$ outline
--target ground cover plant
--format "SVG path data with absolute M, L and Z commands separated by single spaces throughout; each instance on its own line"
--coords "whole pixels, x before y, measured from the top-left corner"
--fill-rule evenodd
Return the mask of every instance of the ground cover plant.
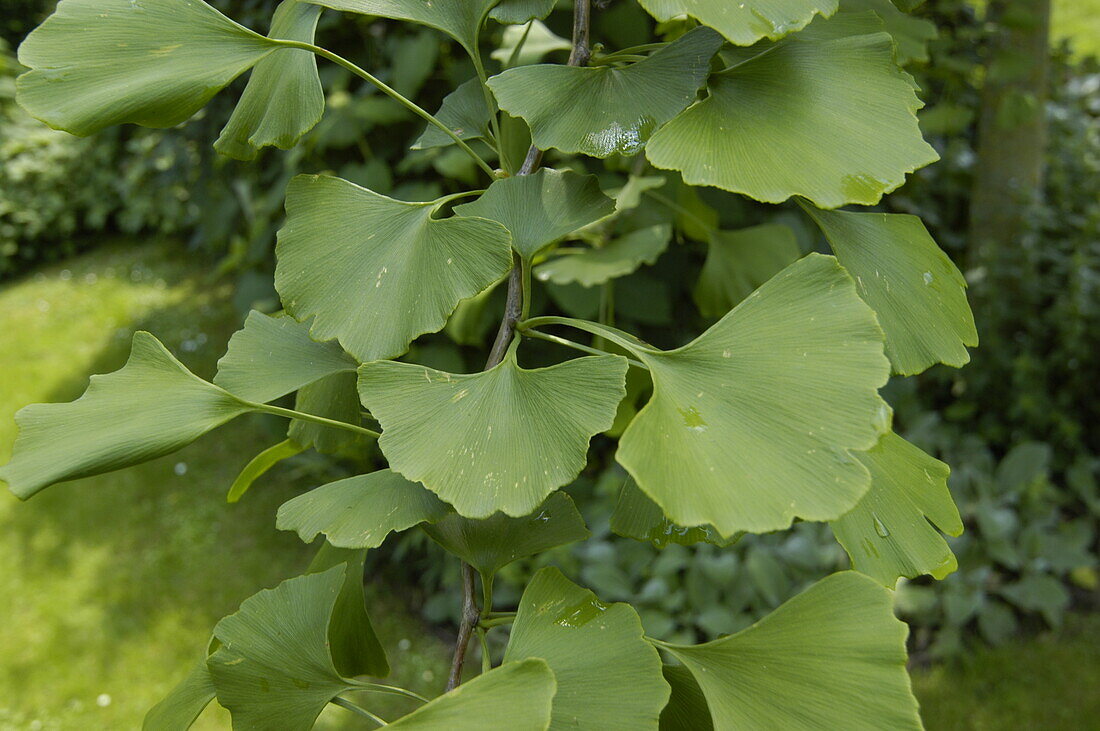
M 547 0 L 282 2 L 263 37 L 197 0 L 66 0 L 20 47 L 19 103 L 51 125 L 81 136 L 127 122 L 164 127 L 184 122 L 231 80 L 252 69 L 243 97 L 215 147 L 245 159 L 264 146 L 290 147 L 325 113 L 316 57 L 348 69 L 427 122 L 417 147 L 455 147 L 484 173 L 484 187 L 425 201 L 401 201 L 329 175 L 297 176 L 288 184 L 274 280 L 285 312 L 249 314 L 210 383 L 191 374 L 151 333 L 138 332 L 125 367 L 100 378 L 74 403 L 31 406 L 20 412 L 14 454 L 0 476 L 24 500 L 55 483 L 110 471 L 168 454 L 241 415 L 257 412 L 289 420 L 287 438 L 258 455 L 231 488 L 235 500 L 273 463 L 308 449 L 334 454 L 381 452 L 389 467 L 323 485 L 283 504 L 276 524 L 309 542 L 326 537 L 308 573 L 256 594 L 214 627 L 203 659 L 145 721 L 149 728 L 185 728 L 215 697 L 240 728 L 309 728 L 329 703 L 384 724 L 370 704 L 346 697 L 361 691 L 406 696 L 421 706 L 388 725 L 410 728 L 920 727 L 905 664 L 905 626 L 893 617 L 891 591 L 900 576 L 947 575 L 957 563 L 940 533 L 962 530 L 943 464 L 891 432 L 891 409 L 878 392 L 892 374 L 911 376 L 939 362 L 961 367 L 977 339 L 961 275 L 915 216 L 836 210 L 848 204 L 870 206 L 937 156 L 917 129 L 915 84 L 899 66 L 927 30 L 889 2 L 690 3 L 643 0 L 660 33 L 648 42 L 614 51 L 590 37 L 591 3 L 575 2 L 568 63 L 517 65 L 538 21 L 554 8 Z M 785 530 L 796 521 L 828 523 L 855 568 L 823 579 L 749 628 L 696 645 L 649 637 L 628 603 L 606 603 L 550 566 L 530 576 L 513 612 L 494 607 L 494 576 L 508 564 L 590 535 L 565 488 L 584 470 L 591 439 L 618 439 L 616 459 L 627 475 L 609 527 L 646 542 L 730 544 L 744 534 Z M 363 556 L 394 532 L 421 530 L 462 563 L 462 620 L 446 691 L 434 698 L 376 681 L 390 670 L 363 603 Z M 424 24 L 447 34 L 469 54 L 474 74 L 430 114 L 368 71 L 313 43 L 322 8 Z M 658 348 L 615 326 L 615 284 L 691 236 L 707 243 L 707 263 L 695 293 L 701 309 L 718 320 L 689 342 Z M 414 341 L 489 303 L 496 287 L 506 292 L 496 341 L 483 371 L 460 374 L 415 361 Z M 803 255 L 791 227 L 776 222 L 730 231 L 692 211 L 693 186 L 712 186 L 766 203 L 796 202 L 803 224 L 819 227 L 834 253 Z M 598 296 L 592 319 L 540 314 L 534 279 Z M 502 72 L 489 77 L 481 55 L 480 35 L 492 23 L 516 26 L 520 34 Z M 561 346 L 560 355 L 534 369 L 520 366 L 521 354 L 534 340 Z M 480 646 L 482 672 L 461 683 L 469 646 Z M 492 652 L 501 627 L 509 632 L 503 652 Z

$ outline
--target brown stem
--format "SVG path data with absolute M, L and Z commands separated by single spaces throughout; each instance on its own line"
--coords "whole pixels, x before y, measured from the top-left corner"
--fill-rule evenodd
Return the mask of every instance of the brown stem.
M 484 370 L 489 370 L 502 362 L 515 335 L 515 325 L 522 316 L 524 305 L 523 276 L 522 263 L 518 255 L 513 253 L 513 267 L 509 275 L 507 296 L 504 314 Z M 459 685 L 469 643 L 482 614 L 475 597 L 474 569 L 463 561 L 462 566 L 463 602 L 461 620 L 446 691 L 452 690 Z M 591 56 L 589 36 L 591 9 L 591 0 L 576 0 L 574 7 L 573 46 L 568 63 L 572 66 L 585 66 Z M 542 150 L 532 144 L 517 175 L 530 175 L 541 166 Z

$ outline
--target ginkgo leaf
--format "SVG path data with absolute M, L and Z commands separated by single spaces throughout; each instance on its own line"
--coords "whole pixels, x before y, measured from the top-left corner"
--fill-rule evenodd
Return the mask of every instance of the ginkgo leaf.
M 386 677 L 390 670 L 388 660 L 367 613 L 364 583 L 364 564 L 367 551 L 343 549 L 324 541 L 307 570 L 307 574 L 323 573 L 337 566 L 345 567 L 344 582 L 331 612 L 327 632 L 328 645 L 334 666 L 339 673 L 346 678 L 362 675 Z
M 329 375 L 344 371 L 354 371 L 359 364 L 334 342 L 321 343 L 309 338 L 309 323 L 301 323 L 288 316 L 272 317 L 253 310 L 247 317 L 243 327 L 230 338 L 226 354 L 218 363 L 218 371 L 214 378 L 215 384 L 246 400 L 263 403 L 272 401 Z
M 546 731 L 550 722 L 552 701 L 557 687 L 554 674 L 544 660 L 532 658 L 521 662 L 510 663 L 493 669 L 440 696 L 408 715 L 390 723 L 385 727 L 405 731 Z
M 552 548 L 587 539 L 591 535 L 571 498 L 563 492 L 555 492 L 531 515 L 515 518 L 498 513 L 486 519 L 475 520 L 452 513 L 431 524 L 425 523 L 421 528 L 435 541 L 449 552 L 472 566 L 483 576 L 490 577 L 503 567 L 519 559 L 545 552 Z
M 666 184 L 666 178 L 660 175 L 648 176 L 639 176 L 631 175 L 625 185 L 614 194 L 616 213 L 636 208 L 642 203 L 642 198 L 646 191 L 660 188 Z
M 489 219 L 503 224 L 511 233 L 513 249 L 528 261 L 544 247 L 581 228 L 612 213 L 614 209 L 614 202 L 601 192 L 596 176 L 585 176 L 572 172 L 543 168 L 533 174 L 495 180 L 478 200 L 455 207 L 456 215 Z
M 218 702 L 232 713 L 234 727 L 309 731 L 323 708 L 337 695 L 356 688 L 355 684 L 339 675 L 330 653 L 328 630 L 334 609 L 344 584 L 347 567 L 342 563 L 328 570 L 287 580 L 270 590 L 264 590 L 244 601 L 237 613 L 224 618 L 215 626 L 214 634 L 222 645 L 207 661 L 216 689 Z
M 966 346 L 978 346 L 978 336 L 972 312 L 966 297 L 966 281 L 952 261 L 936 244 L 920 219 L 912 215 L 825 211 L 803 204 L 803 208 L 822 229 L 839 261 L 854 276 L 859 293 L 875 311 L 886 336 L 886 351 L 896 373 L 907 375 L 918 373 L 939 362 L 960 368 L 971 360 Z
M 713 731 L 713 724 L 705 696 L 689 670 L 681 665 L 667 665 L 663 667 L 664 676 L 671 688 L 671 695 L 668 703 L 662 711 L 660 722 L 660 731 Z
M 153 336 L 145 332 L 135 333 L 129 359 L 123 368 L 111 374 L 92 376 L 87 392 L 73 403 L 36 404 L 25 407 L 15 415 L 19 430 L 11 461 L 0 468 L 0 477 L 20 499 L 26 499 L 52 484 L 113 471 L 177 451 L 218 426 L 257 407 L 193 375 Z
M 851 14 L 840 14 L 833 20 L 819 22 L 710 78 L 708 98 L 692 106 L 658 131 L 647 146 L 647 157 L 658 168 L 679 170 L 688 184 L 714 186 L 774 204 L 800 194 L 825 209 L 850 203 L 871 205 L 904 182 L 906 174 L 939 159 L 934 149 L 922 139 L 915 112 L 922 106 L 909 77 L 894 63 L 892 38 L 883 32 L 839 36 L 838 30 L 868 24 L 851 22 Z
M 817 15 L 830 16 L 837 10 L 837 0 L 746 0 L 735 2 L 728 0 L 640 0 L 640 4 L 659 21 L 663 22 L 681 15 L 691 16 L 703 24 L 719 31 L 734 45 L 749 46 L 762 38 L 775 40 L 804 27 Z
M 758 623 L 736 634 L 696 646 L 662 645 L 690 670 L 707 699 L 716 731 L 756 728 L 780 728 L 792 731 L 832 728 L 862 730 L 922 728 L 906 667 L 906 625 L 894 617 L 891 593 L 870 579 L 855 572 L 844 572 L 830 576 L 788 601 Z
M 478 52 L 477 43 L 479 31 L 490 9 L 501 0 L 446 0 L 433 2 L 429 0 L 308 0 L 314 3 L 332 9 L 413 22 L 437 29 L 457 40 L 472 57 Z
M 479 80 L 474 78 L 458 86 L 443 99 L 440 109 L 436 113 L 436 118 L 463 140 L 480 139 L 489 139 L 491 115 Z M 429 124 L 410 148 L 415 150 L 445 147 L 455 144 L 454 140 L 434 125 Z
M 320 120 L 324 112 L 324 95 L 319 78 L 314 54 L 309 50 L 288 48 L 261 59 L 253 70 L 238 105 L 214 145 L 218 152 L 240 160 L 254 160 L 260 149 L 268 145 L 288 150 Z M 313 43 L 317 22 L 322 10 L 319 6 L 297 0 L 283 0 L 274 11 L 269 37 L 309 43 Z
M 531 514 L 553 490 L 572 481 L 585 465 L 589 438 L 611 427 L 618 403 L 624 395 L 625 359 L 618 356 L 584 357 L 546 368 L 528 370 L 518 367 L 514 347 L 500 365 L 479 374 L 457 375 L 407 363 L 380 361 L 363 365 L 359 372 L 360 399 L 384 428 L 379 443 L 393 470 L 431 489 L 465 517 L 486 518 L 498 510 L 515 517 Z
M 242 470 L 229 489 L 227 496 L 227 502 L 236 503 L 251 487 L 254 482 L 279 463 L 303 452 L 304 448 L 292 440 L 287 439 L 264 450 L 255 456 Z
M 886 31 L 893 37 L 896 47 L 896 58 L 898 63 L 903 66 L 915 61 L 924 62 L 929 60 L 927 47 L 929 42 L 937 38 L 938 34 L 935 24 L 927 20 L 913 17 L 898 9 L 891 0 L 840 0 L 841 11 L 872 11 L 883 20 Z
M 798 259 L 801 253 L 796 237 L 790 228 L 781 224 L 764 224 L 740 230 L 715 232 L 709 239 L 707 257 L 694 291 L 694 299 L 702 314 L 709 317 L 721 316 L 780 271 Z
M 449 507 L 421 485 L 411 482 L 388 469 L 341 480 L 316 488 L 285 503 L 278 510 L 276 528 L 295 531 L 304 542 L 311 543 L 321 532 L 332 546 L 347 548 L 377 548 L 390 533 L 405 530 L 421 522 L 439 520 L 449 512 Z
M 616 458 L 671 521 L 686 527 L 711 524 L 726 538 L 738 531 L 764 532 L 788 528 L 794 517 L 817 521 L 837 519 L 854 507 L 870 486 L 870 474 L 851 452 L 872 448 L 890 425 L 891 410 L 877 393 L 889 377 L 889 364 L 883 353 L 883 337 L 872 310 L 859 298 L 853 281 L 832 257 L 812 254 L 783 270 L 691 343 L 672 351 L 659 351 L 618 330 L 581 321 L 564 322 L 599 334 L 633 353 L 647 365 L 654 382 L 654 394 L 623 434 Z
M 554 34 L 542 21 L 534 20 L 529 26 L 512 26 L 505 29 L 500 46 L 491 53 L 491 57 L 499 62 L 503 68 L 526 65 L 541 62 L 547 54 L 557 51 L 569 51 L 572 47 L 571 41 Z
M 488 83 L 502 109 L 525 120 L 530 126 L 534 144 L 543 149 L 552 148 L 603 158 L 615 153 L 636 154 L 659 126 L 671 119 L 692 102 L 709 71 L 711 58 L 721 45 L 722 37 L 708 29 L 699 27 L 659 50 L 647 59 L 623 68 L 552 65 L 524 66 L 508 70 L 489 79 Z
M 25 38 L 19 49 L 19 62 L 31 70 L 17 79 L 17 100 L 30 114 L 51 126 L 81 136 L 87 136 L 109 126 L 129 122 L 152 127 L 172 127 L 187 120 L 232 80 L 278 48 L 278 44 L 236 23 L 201 0 L 66 0 L 57 5 L 57 10 Z
M 421 334 L 438 331 L 461 300 L 473 296 L 502 277 L 511 267 L 510 235 L 500 223 L 477 218 L 434 218 L 440 202 L 410 203 L 389 198 L 335 177 L 298 175 L 289 183 L 286 199 L 287 219 L 278 236 L 275 283 L 287 310 L 299 320 L 314 317 L 310 332 L 316 340 L 338 339 L 345 349 L 362 361 L 394 357 L 405 352 L 410 342 Z
M 545 19 L 554 8 L 557 0 L 500 0 L 498 4 L 490 11 L 490 17 L 503 24 L 525 24 L 534 19 Z
M 577 283 L 588 288 L 630 274 L 644 264 L 654 264 L 667 247 L 672 235 L 671 224 L 658 224 L 630 232 L 613 240 L 603 247 L 590 249 L 581 253 L 561 256 L 541 264 L 535 268 L 535 275 L 539 280 L 552 282 L 562 285 Z
M 216 694 L 212 678 L 204 657 L 196 663 L 186 677 L 170 691 L 168 695 L 149 710 L 143 721 L 142 727 L 143 731 L 186 731 L 214 698 Z
M 893 433 L 887 433 L 873 449 L 856 455 L 871 472 L 871 488 L 853 510 L 831 524 L 833 532 L 852 560 L 853 568 L 874 578 L 891 589 L 899 577 L 913 578 L 927 573 L 938 579 L 943 579 L 957 568 L 956 558 L 945 540 L 929 521 L 953 537 L 962 533 L 963 525 L 947 485 L 949 467 Z
M 656 729 L 661 710 L 669 698 L 669 686 L 663 679 L 661 659 L 656 649 L 645 640 L 641 622 L 636 612 L 626 603 L 604 604 L 591 592 L 566 579 L 557 568 L 547 567 L 535 574 L 521 597 L 504 659 L 504 666 L 533 656 L 545 660 L 555 675 L 557 687 L 549 729 L 556 731 L 567 729 Z
M 651 543 L 658 548 L 664 548 L 671 544 L 690 545 L 702 542 L 725 547 L 737 542 L 743 534 L 737 534 L 729 538 L 724 538 L 711 526 L 686 527 L 675 524 L 664 515 L 660 507 L 641 491 L 633 479 L 628 477 L 621 491 L 614 510 L 610 518 L 610 530 L 617 535 Z
M 361 425 L 361 409 L 356 388 L 357 378 L 356 372 L 340 372 L 325 377 L 300 389 L 295 398 L 295 410 L 356 426 Z M 287 433 L 288 438 L 305 449 L 311 448 L 323 454 L 340 454 L 344 449 L 361 441 L 363 437 L 345 430 L 300 420 L 290 422 Z

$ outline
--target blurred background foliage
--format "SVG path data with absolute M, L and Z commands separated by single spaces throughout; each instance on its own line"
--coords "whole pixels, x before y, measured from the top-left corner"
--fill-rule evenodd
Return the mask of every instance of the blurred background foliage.
M 913 16 L 933 22 L 940 32 L 908 66 L 923 90 L 922 128 L 943 157 L 882 202 L 881 210 L 918 214 L 967 276 L 983 342 L 962 371 L 940 366 L 916 378 L 896 379 L 887 388 L 898 432 L 954 467 L 950 486 L 968 527 L 962 537 L 950 540 L 961 569 L 944 580 L 902 582 L 897 610 L 912 626 L 916 658 L 957 658 L 977 643 L 1001 645 L 1023 632 L 1059 626 L 1068 610 L 1097 608 L 1100 519 L 1100 411 L 1097 341 L 1100 328 L 1100 65 L 1097 33 L 1079 32 L 1100 20 L 1100 2 L 1059 2 L 1039 26 L 1054 22 L 1053 42 L 1024 50 L 1019 38 L 1038 31 L 1011 13 L 1013 1 L 927 0 Z M 267 150 L 252 164 L 217 156 L 210 144 L 231 112 L 243 79 L 187 124 L 173 130 L 115 129 L 89 139 L 72 138 L 26 118 L 11 101 L 18 67 L 10 50 L 49 9 L 43 0 L 0 0 L 0 165 L 0 281 L 123 236 L 173 239 L 210 285 L 224 286 L 237 313 L 278 307 L 270 278 L 286 180 L 298 172 L 330 172 L 396 198 L 425 200 L 476 185 L 478 171 L 452 147 L 409 151 L 424 126 L 401 107 L 333 66 L 320 66 L 328 101 L 325 119 L 289 152 Z M 615 536 L 607 525 L 625 476 L 611 458 L 610 440 L 595 440 L 589 468 L 571 489 L 595 534 L 590 541 L 543 556 L 609 600 L 632 600 L 651 634 L 685 642 L 738 630 L 829 572 L 849 562 L 825 525 L 800 524 L 788 533 L 747 537 L 732 547 L 663 545 Z M 707 325 L 710 299 L 696 291 L 710 230 L 776 223 L 790 227 L 804 252 L 824 247 L 793 206 L 767 207 L 713 189 L 691 190 L 670 175 L 649 171 L 655 189 L 627 217 L 629 229 L 673 223 L 677 240 L 657 263 L 595 288 L 541 282 L 536 306 L 576 316 L 612 318 L 657 345 L 677 346 Z M 429 110 L 475 71 L 454 45 L 430 30 L 326 12 L 318 32 L 319 42 L 362 65 Z M 457 568 L 419 532 L 374 552 L 369 569 L 401 588 L 405 605 L 438 626 L 454 620 Z M 419 340 L 410 358 L 449 370 L 474 370 L 484 359 L 483 349 L 498 312 L 499 291 L 463 304 L 445 332 Z M 631 2 L 616 0 L 598 14 L 593 35 L 613 49 L 648 42 L 654 23 Z M 974 194 L 1005 163 L 989 139 L 1008 130 L 1030 136 L 1038 160 L 1012 158 L 1031 167 L 989 203 Z M 345 458 L 300 457 L 288 467 L 302 490 L 363 466 Z M 533 32 L 528 47 L 560 61 L 569 20 L 560 9 Z M 255 30 L 265 31 L 275 0 L 214 0 L 212 4 Z M 516 597 L 532 566 L 520 562 L 500 577 L 501 605 Z M 602 174 L 607 190 L 621 185 L 635 161 L 614 159 Z M 498 63 L 515 43 L 498 26 L 491 41 Z M 1045 68 L 1040 86 L 1010 69 Z M 632 399 L 644 403 L 647 382 L 631 383 Z M 532 361 L 549 358 L 550 352 L 524 345 Z M 928 27 L 910 27 L 917 39 Z

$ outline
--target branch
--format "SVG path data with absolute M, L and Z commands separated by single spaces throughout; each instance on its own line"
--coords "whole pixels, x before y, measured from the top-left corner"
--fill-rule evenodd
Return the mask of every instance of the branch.
M 463 598 L 462 617 L 453 660 L 449 677 L 445 690 L 449 692 L 458 686 L 461 681 L 461 675 L 466 653 L 471 637 L 480 618 L 480 610 L 475 601 L 474 570 L 469 564 L 463 562 L 462 567 Z

